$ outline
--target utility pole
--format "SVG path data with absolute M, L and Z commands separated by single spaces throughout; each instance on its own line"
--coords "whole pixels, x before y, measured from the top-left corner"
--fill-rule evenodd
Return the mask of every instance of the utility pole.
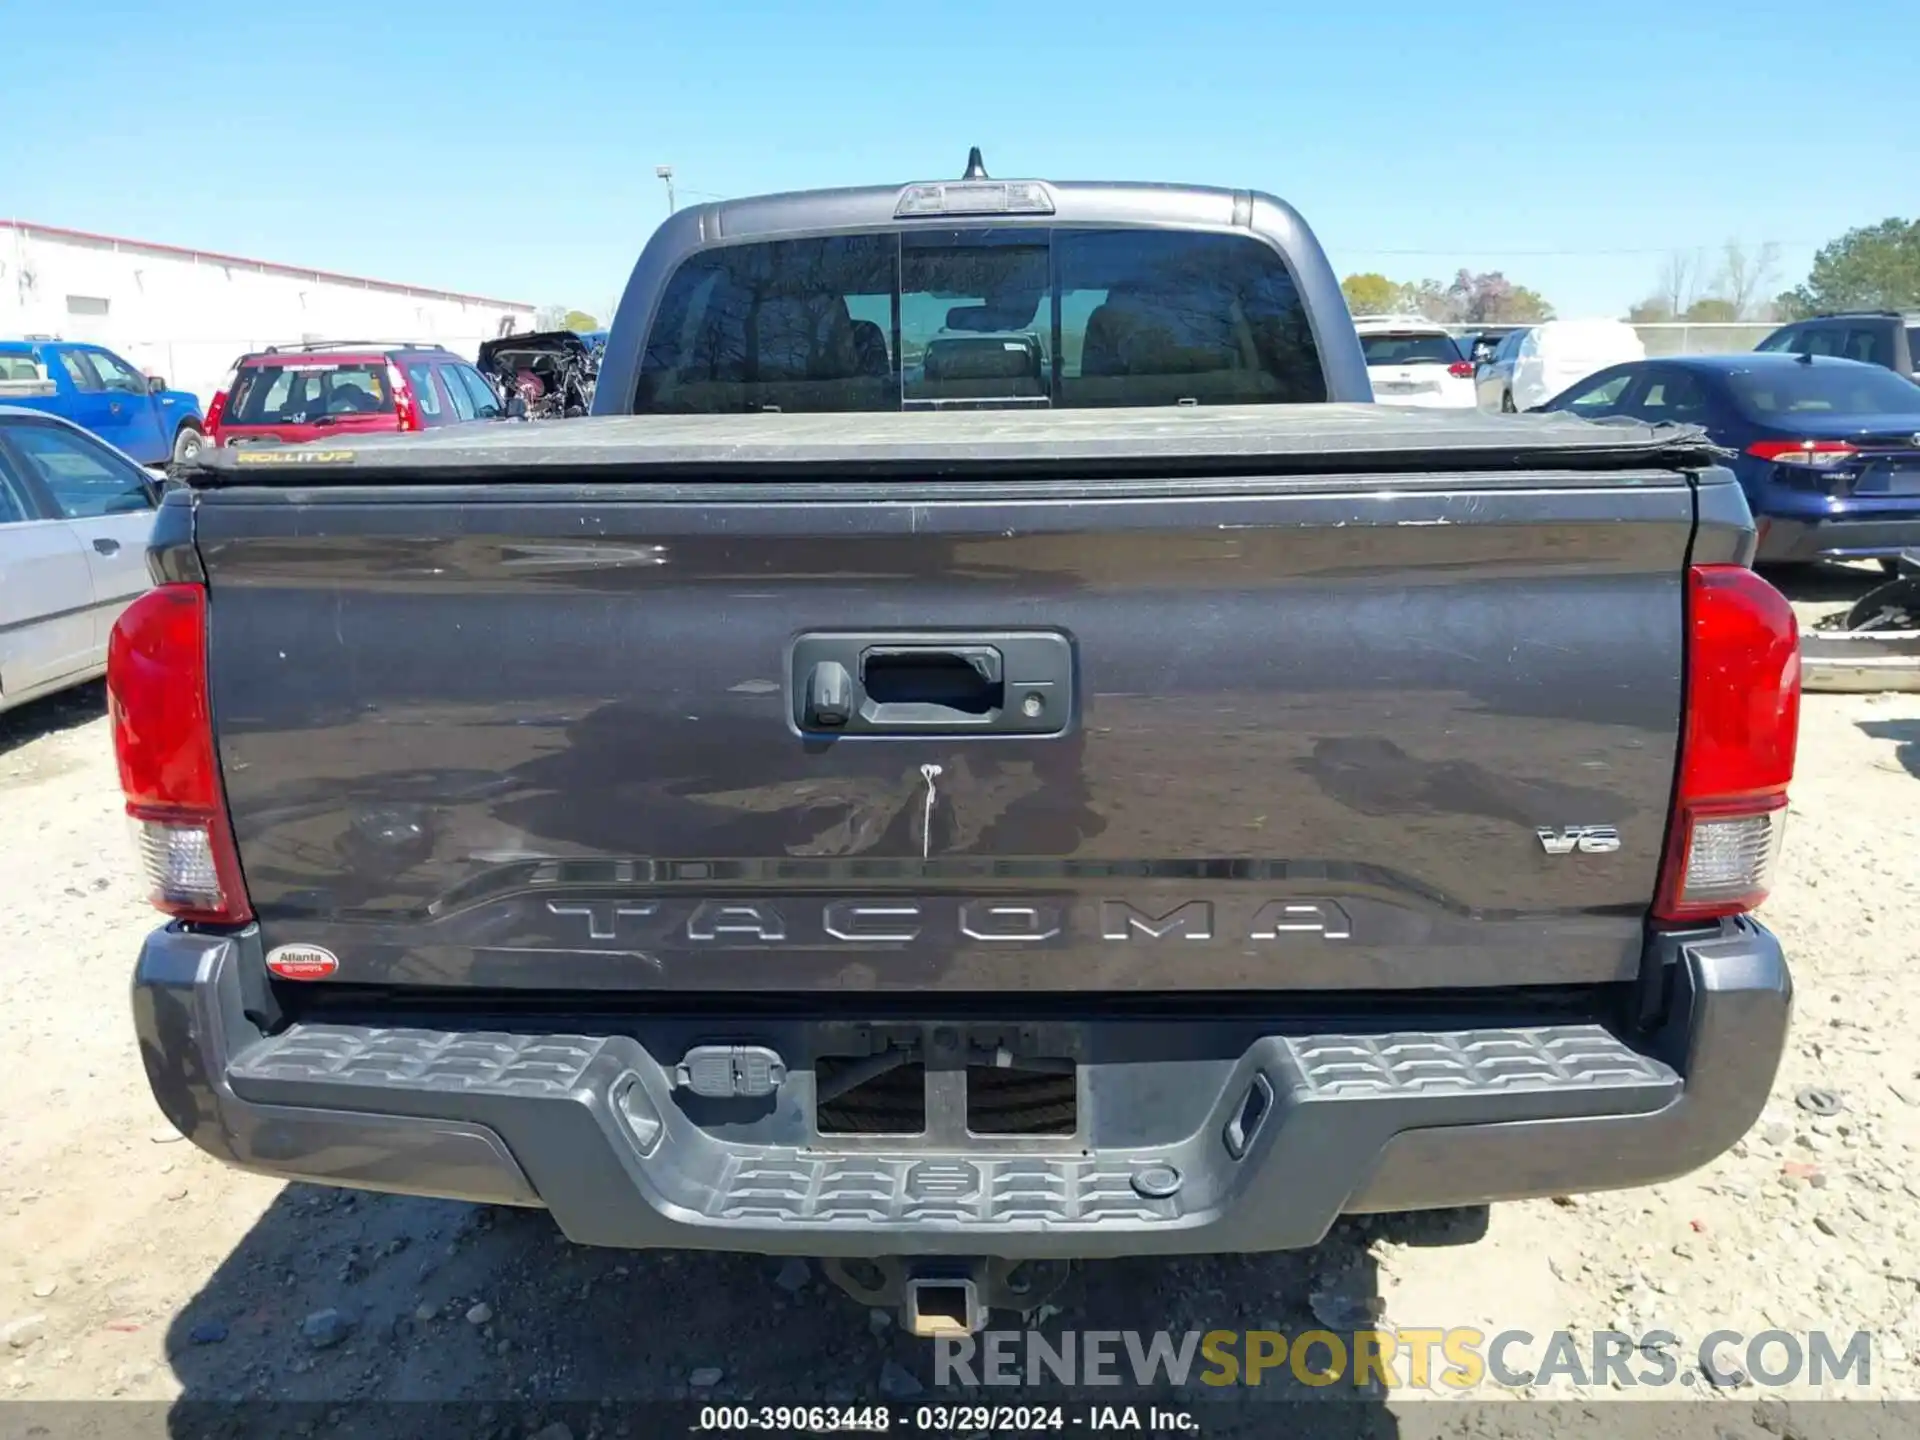
M 675 207 L 674 176 L 673 165 L 658 165 L 655 170 L 656 176 L 665 183 L 669 213 L 674 213 Z

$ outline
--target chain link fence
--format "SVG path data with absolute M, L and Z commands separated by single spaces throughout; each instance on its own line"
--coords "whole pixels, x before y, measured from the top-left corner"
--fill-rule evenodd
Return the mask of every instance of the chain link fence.
M 1720 354 L 1750 351 L 1779 325 L 1773 322 L 1737 322 L 1719 323 L 1664 322 L 1633 325 L 1650 357 L 1706 354 Z

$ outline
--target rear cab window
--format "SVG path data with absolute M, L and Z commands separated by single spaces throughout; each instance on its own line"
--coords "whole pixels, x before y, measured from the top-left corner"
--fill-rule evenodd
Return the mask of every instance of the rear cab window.
M 310 424 L 323 418 L 388 413 L 395 407 L 384 361 L 316 359 L 292 354 L 243 364 L 237 371 L 225 410 L 225 426 L 290 425 Z
M 1049 284 L 1050 249 L 1046 233 L 1012 228 L 1003 231 L 957 230 L 915 231 L 900 238 L 901 375 L 900 404 L 905 409 L 983 403 L 1009 406 L 1050 404 L 1054 366 L 1052 293 Z
M 1269 246 L 1249 236 L 1169 231 L 992 226 L 919 229 L 740 244 L 708 250 L 684 260 L 666 287 L 643 353 L 635 412 L 878 411 L 959 407 L 1093 407 L 1114 405 L 1304 403 L 1326 399 L 1326 382 L 1304 306 L 1282 258 Z

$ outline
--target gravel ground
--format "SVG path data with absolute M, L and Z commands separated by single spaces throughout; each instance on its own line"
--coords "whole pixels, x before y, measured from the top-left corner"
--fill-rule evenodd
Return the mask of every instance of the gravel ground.
M 0 1022 L 8 1104 L 0 1152 L 0 1397 L 265 1397 L 334 1402 L 359 1397 L 554 1402 L 677 1396 L 752 1399 L 908 1397 L 932 1377 L 929 1348 L 840 1298 L 811 1268 L 748 1257 L 600 1252 L 568 1244 L 544 1214 L 331 1191 L 230 1172 L 176 1137 L 154 1108 L 142 1078 L 124 1000 L 129 962 L 152 918 L 135 893 L 97 685 L 0 719 L 0 812 L 6 816 L 0 899 L 12 925 Z M 1286 1329 L 1381 1311 L 1393 1326 L 1473 1325 L 1530 1332 L 1669 1329 L 1695 1343 L 1711 1330 L 1875 1331 L 1871 1384 L 1828 1393 L 1920 1399 L 1920 1233 L 1920 1022 L 1911 981 L 1920 952 L 1920 697 L 1807 696 L 1785 866 L 1766 916 L 1787 945 L 1800 995 L 1791 1046 L 1767 1113 L 1746 1140 L 1704 1172 L 1652 1189 L 1401 1221 L 1344 1224 L 1314 1252 L 1084 1266 L 1061 1296 L 1047 1329 Z M 1754 1387 L 1718 1388 L 1694 1375 L 1684 1394 L 1722 1402 L 1726 1416 L 1753 1414 Z M 1846 575 L 1801 586 L 1806 620 L 1860 588 Z M 1574 1400 L 1598 1392 L 1558 1379 L 1537 1393 Z M 1809 1087 L 1838 1098 L 1831 1116 L 1805 1109 Z

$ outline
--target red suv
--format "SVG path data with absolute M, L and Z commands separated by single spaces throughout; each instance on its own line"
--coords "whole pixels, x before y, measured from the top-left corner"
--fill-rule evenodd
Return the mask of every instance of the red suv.
M 362 434 L 420 430 L 461 421 L 501 418 L 505 409 L 499 396 L 473 365 L 440 346 L 367 342 L 320 342 L 265 350 L 239 358 L 208 410 L 205 425 L 206 444 L 305 443 Z

